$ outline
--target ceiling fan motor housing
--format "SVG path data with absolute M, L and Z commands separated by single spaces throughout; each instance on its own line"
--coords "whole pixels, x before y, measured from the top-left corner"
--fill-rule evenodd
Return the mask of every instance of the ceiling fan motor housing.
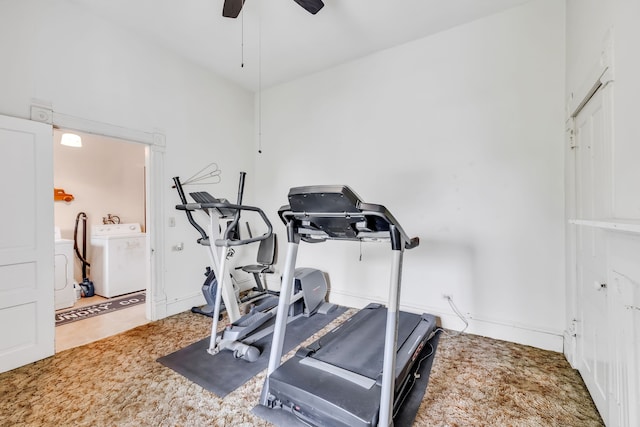
M 245 0 L 225 0 L 223 7 L 223 16 L 230 18 L 237 18 L 242 9 Z M 297 3 L 307 11 L 314 15 L 325 6 L 322 0 L 293 0 Z

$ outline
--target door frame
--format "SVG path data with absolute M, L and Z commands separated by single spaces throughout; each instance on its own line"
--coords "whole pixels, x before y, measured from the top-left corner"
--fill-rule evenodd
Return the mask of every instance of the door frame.
M 39 104 L 31 104 L 31 120 L 50 124 L 55 128 L 60 128 L 125 140 L 145 145 L 145 164 L 146 222 L 151 227 L 147 233 L 149 252 L 146 316 L 149 320 L 158 320 L 167 316 L 167 301 L 164 276 L 164 243 L 165 237 L 164 222 L 164 193 L 161 185 L 164 178 L 164 156 L 166 145 L 166 139 L 164 133 L 160 131 L 148 132 L 81 118 L 53 111 L 51 106 Z

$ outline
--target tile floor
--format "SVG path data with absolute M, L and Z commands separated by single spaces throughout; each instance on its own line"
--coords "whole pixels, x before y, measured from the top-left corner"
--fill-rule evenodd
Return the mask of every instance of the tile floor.
M 140 304 L 132 307 L 55 327 L 56 332 L 55 343 L 55 349 L 56 353 L 71 348 L 79 346 L 105 338 L 134 328 L 149 322 L 146 318 L 145 311 L 145 304 Z M 99 303 L 108 299 L 96 295 L 96 296 L 88 298 L 82 298 L 76 302 L 73 308 L 81 307 Z M 60 311 L 69 310 L 69 308 Z

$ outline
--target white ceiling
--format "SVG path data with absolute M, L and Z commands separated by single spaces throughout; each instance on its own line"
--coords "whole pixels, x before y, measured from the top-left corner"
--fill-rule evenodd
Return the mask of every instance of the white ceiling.
M 324 0 L 325 6 L 317 15 L 311 15 L 292 0 L 246 0 L 243 12 L 237 19 L 222 18 L 223 0 L 70 0 L 75 4 L 86 7 L 89 11 L 132 31 L 207 68 L 249 90 L 256 91 L 334 66 L 378 51 L 439 32 L 521 4 L 531 0 Z

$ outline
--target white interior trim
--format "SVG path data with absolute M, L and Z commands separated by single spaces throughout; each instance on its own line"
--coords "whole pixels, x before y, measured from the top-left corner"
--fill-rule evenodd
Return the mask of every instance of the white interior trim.
M 31 120 L 38 121 L 51 124 L 55 127 L 115 138 L 141 143 L 148 145 L 155 145 L 157 142 L 154 137 L 155 133 L 136 130 L 105 123 L 77 117 L 64 114 L 53 111 L 50 107 L 36 104 L 32 104 L 31 109 Z
M 637 222 L 623 221 L 614 219 L 608 220 L 582 220 L 577 219 L 573 220 L 569 220 L 569 223 L 577 225 L 586 226 L 608 230 L 640 234 L 640 222 L 636 221 Z
M 146 315 L 149 320 L 157 320 L 167 316 L 167 309 L 166 304 L 167 300 L 164 279 L 164 251 L 160 248 L 164 248 L 164 200 L 160 185 L 163 181 L 164 169 L 165 135 L 161 132 L 147 132 L 81 118 L 54 112 L 50 106 L 34 102 L 31 106 L 31 120 L 50 124 L 55 127 L 130 141 L 147 145 L 146 171 L 147 215 L 146 222 L 152 227 L 147 234 L 149 246 L 149 268 L 148 273 Z
M 541 329 L 531 325 L 517 324 L 496 319 L 478 317 L 473 313 L 462 311 L 469 325 L 464 331 L 478 335 L 487 336 L 512 342 L 535 346 L 544 349 L 557 352 L 563 352 L 563 331 Z M 440 319 L 442 327 L 454 331 L 462 330 L 464 326 L 460 318 L 456 315 L 427 304 L 409 303 L 401 300 L 400 309 L 412 313 L 431 313 Z M 331 290 L 329 301 L 336 304 L 350 307 L 361 308 L 372 302 L 386 304 L 384 300 L 361 296 L 346 292 Z

